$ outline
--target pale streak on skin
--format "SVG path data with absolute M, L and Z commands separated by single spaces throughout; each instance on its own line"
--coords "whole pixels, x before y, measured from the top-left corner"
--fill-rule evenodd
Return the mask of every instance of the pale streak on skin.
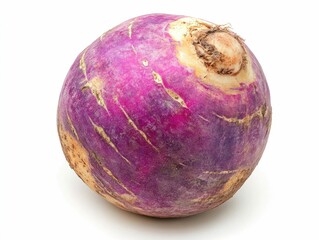
M 101 191 L 96 191 L 100 194 L 108 201 L 116 206 L 120 207 L 120 208 L 125 210 L 126 208 L 122 200 L 124 200 L 119 196 L 121 195 L 117 194 L 114 192 L 109 191 L 107 188 L 103 187 L 103 190 Z M 104 184 L 99 180 L 98 179 L 99 184 L 103 186 Z M 109 188 L 112 188 L 110 184 L 108 182 L 107 184 Z
M 134 46 L 132 45 L 131 44 L 132 49 L 135 54 L 137 54 L 137 52 Z
M 83 53 L 81 57 L 79 67 L 82 71 L 85 77 L 84 81 L 83 81 L 80 83 L 86 82 L 86 83 L 82 88 L 81 90 L 85 90 L 85 89 L 89 88 L 96 99 L 97 103 L 105 109 L 110 116 L 110 114 L 104 100 L 102 96 L 103 82 L 100 78 L 96 77 L 95 77 L 89 81 L 87 76 L 87 72 L 85 60 L 85 55 L 87 51 L 87 48 L 86 48 Z
M 87 88 L 91 90 L 92 95 L 95 97 L 98 104 L 99 105 L 105 109 L 110 116 L 110 113 L 102 96 L 103 82 L 103 80 L 97 77 L 94 77 L 94 78 L 86 83 L 82 88 L 82 90 L 88 89 Z
M 242 171 L 242 169 L 235 169 L 237 170 L 232 170 L 216 171 L 206 171 L 202 172 L 205 174 L 209 174 L 216 175 L 214 174 L 218 175 L 227 174 L 235 173 L 239 171 Z
M 198 115 L 201 119 L 207 122 L 211 122 L 209 120 L 201 115 Z
M 71 117 L 70 119 L 68 112 L 67 114 L 67 120 L 71 128 L 71 130 L 74 134 L 76 137 L 78 141 L 79 139 L 79 138 L 75 128 L 71 120 Z
M 107 135 L 102 127 L 95 124 L 91 118 L 89 118 L 90 121 L 93 126 L 95 131 L 99 134 L 108 145 L 114 149 L 117 154 L 129 164 L 131 165 L 131 163 L 127 158 L 123 156 L 116 146 L 111 140 L 109 136 Z
M 103 166 L 98 158 L 94 152 L 93 157 L 96 161 L 103 169 L 110 177 L 114 180 L 124 189 L 130 194 L 134 196 L 136 195 L 128 189 L 118 178 L 114 176 L 114 175 L 107 167 Z
M 86 66 L 85 59 L 85 55 L 87 51 L 87 49 L 85 49 L 82 55 L 80 60 L 79 67 L 82 71 L 85 77 L 85 80 L 88 81 Z
M 131 195 L 134 196 L 136 195 L 128 189 L 118 178 L 113 175 L 113 174 L 108 168 L 104 167 L 103 166 L 103 170 L 114 180 L 124 189 Z
M 105 36 L 107 32 L 105 32 L 99 37 L 100 41 L 102 41 L 104 36 Z
M 114 99 L 117 104 L 127 119 L 129 124 L 137 131 L 139 132 L 139 133 L 143 138 L 155 151 L 159 152 L 159 149 L 152 144 L 152 143 L 147 136 L 143 131 L 139 129 L 132 119 L 130 117 L 123 107 L 121 105 L 119 102 L 117 97 L 114 98 Z
M 246 124 L 256 117 L 263 118 L 267 113 L 268 112 L 264 105 L 262 105 L 258 110 L 251 114 L 247 115 L 243 118 L 231 118 L 213 113 L 215 116 L 225 121 L 232 123 L 242 124 Z
M 125 201 L 127 203 L 133 204 L 136 200 L 137 198 L 135 194 L 134 195 L 130 194 L 125 194 L 127 193 L 121 194 L 117 193 L 114 191 L 109 191 L 107 188 L 103 187 L 103 192 L 97 192 L 100 193 L 103 197 L 104 195 L 105 199 L 109 201 L 122 209 L 127 210 L 127 206 L 124 205 Z M 110 184 L 109 182 L 105 182 L 107 185 L 109 189 L 113 189 L 114 190 L 113 188 Z M 96 178 L 98 180 L 99 184 L 103 186 L 105 184 L 100 181 L 100 180 Z M 139 209 L 139 208 L 132 206 L 130 207 L 134 209 Z M 94 157 L 95 161 L 96 159 L 98 163 L 100 166 L 100 164 L 96 158 Z M 117 202 L 114 203 L 115 199 Z M 109 199 L 110 198 L 112 199 Z
M 188 108 L 185 102 L 177 93 L 170 89 L 165 86 L 163 82 L 162 78 L 157 72 L 153 71 L 152 73 L 153 75 L 154 81 L 159 84 L 161 84 L 166 92 L 173 100 L 178 102 L 182 107 L 187 108 Z
M 129 24 L 128 29 L 128 35 L 131 40 L 132 34 L 132 27 L 135 20 L 134 20 Z
M 143 60 L 142 62 L 143 66 L 147 67 L 149 64 L 147 60 Z

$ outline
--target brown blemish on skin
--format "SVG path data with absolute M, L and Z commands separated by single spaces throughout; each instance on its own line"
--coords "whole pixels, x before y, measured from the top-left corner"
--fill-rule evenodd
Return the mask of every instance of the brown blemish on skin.
M 94 78 L 87 82 L 81 89 L 82 91 L 88 89 L 90 89 L 92 94 L 95 98 L 98 104 L 99 105 L 105 109 L 110 116 L 110 113 L 103 98 L 102 93 L 104 85 L 104 81 L 101 79 L 97 77 L 94 77 Z
M 72 136 L 72 134 L 65 130 L 60 122 L 58 122 L 58 131 L 63 151 L 66 158 L 70 166 L 82 180 L 85 183 L 94 191 L 98 193 L 111 203 L 123 209 L 125 205 L 113 197 L 106 191 L 100 186 L 102 186 L 92 175 L 91 165 L 89 159 L 89 153 L 78 140 Z
M 125 157 L 122 154 L 116 146 L 111 140 L 110 137 L 109 137 L 101 126 L 99 126 L 93 122 L 91 118 L 89 118 L 92 125 L 94 129 L 102 138 L 112 149 L 114 149 L 117 154 L 129 164 L 131 165 L 131 162 Z
M 166 87 L 163 82 L 162 78 L 159 73 L 158 73 L 154 71 L 152 73 L 154 81 L 158 84 L 162 85 L 162 86 L 167 94 L 175 101 L 179 103 L 182 107 L 187 108 L 188 108 L 185 102 L 182 98 L 181 96 L 171 89 L 167 88 Z
M 213 113 L 214 115 L 223 120 L 231 123 L 242 124 L 246 124 L 246 125 L 250 123 L 255 117 L 264 118 L 268 113 L 268 109 L 266 105 L 267 104 L 264 104 L 254 112 L 251 114 L 246 115 L 244 118 L 233 118 L 227 117 Z
M 227 26 L 221 26 L 206 22 L 202 20 L 191 18 L 182 18 L 169 24 L 169 35 L 177 42 L 176 47 L 177 52 L 176 55 L 180 63 L 185 66 L 194 69 L 195 74 L 199 79 L 202 84 L 214 86 L 228 94 L 237 94 L 242 83 L 248 84 L 256 80 L 253 72 L 251 60 L 248 55 L 242 39 L 234 33 L 229 30 Z

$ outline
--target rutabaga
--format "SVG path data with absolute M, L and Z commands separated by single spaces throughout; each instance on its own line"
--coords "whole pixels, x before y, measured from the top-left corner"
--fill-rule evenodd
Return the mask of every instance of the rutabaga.
M 125 210 L 145 215 L 159 217 L 177 217 L 193 215 L 214 208 L 233 196 L 253 171 L 262 155 L 268 138 L 271 121 L 271 108 L 269 91 L 264 74 L 256 58 L 238 35 L 231 31 L 228 26 L 217 25 L 206 21 L 190 17 L 160 14 L 152 14 L 131 19 L 104 33 L 78 56 L 67 75 L 61 93 L 58 106 L 58 129 L 63 151 L 70 165 L 82 180 L 91 188 L 113 204 Z

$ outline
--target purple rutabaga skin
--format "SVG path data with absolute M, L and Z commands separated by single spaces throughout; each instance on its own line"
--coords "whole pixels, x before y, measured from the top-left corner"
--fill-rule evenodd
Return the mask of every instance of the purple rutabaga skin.
M 238 190 L 254 169 L 260 159 L 268 138 L 271 120 L 271 109 L 269 92 L 265 77 L 256 58 L 240 38 L 226 27 L 189 17 L 159 14 L 138 17 L 125 22 L 105 33 L 84 50 L 76 59 L 65 80 L 60 97 L 58 109 L 58 129 L 63 150 L 70 165 L 86 184 L 116 206 L 135 213 L 159 217 L 176 217 L 193 215 L 215 207 L 227 200 Z

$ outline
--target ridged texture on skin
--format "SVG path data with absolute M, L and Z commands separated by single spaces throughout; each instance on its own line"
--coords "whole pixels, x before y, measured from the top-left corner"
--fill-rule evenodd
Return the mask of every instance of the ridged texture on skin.
M 188 50 L 185 50 L 185 41 L 176 39 L 172 30 L 178 24 L 186 24 L 182 16 L 157 14 L 139 17 L 125 22 L 102 35 L 79 55 L 72 66 L 65 80 L 60 97 L 58 109 L 58 128 L 63 150 L 70 165 L 88 186 L 122 209 L 146 215 L 160 217 L 178 217 L 196 214 L 215 207 L 227 200 L 239 189 L 258 163 L 267 142 L 271 120 L 271 110 L 269 92 L 265 77 L 257 60 L 247 46 L 240 42 L 247 53 L 244 71 L 248 70 L 252 79 L 237 80 L 224 86 L 212 79 L 217 73 L 210 72 L 206 80 L 202 74 L 203 62 L 199 57 L 189 65 L 184 51 L 194 52 L 195 45 L 190 42 Z M 184 18 L 192 24 L 186 26 L 209 24 L 195 19 Z M 221 80 L 230 81 L 233 76 L 222 70 Z

